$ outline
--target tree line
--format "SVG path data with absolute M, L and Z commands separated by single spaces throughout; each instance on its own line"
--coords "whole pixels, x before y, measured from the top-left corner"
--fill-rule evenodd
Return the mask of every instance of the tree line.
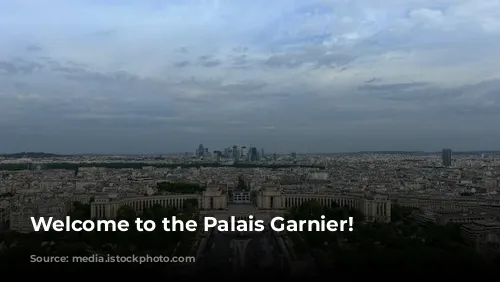
M 236 163 L 229 165 L 218 163 L 195 163 L 163 164 L 139 163 L 48 163 L 43 165 L 43 169 L 58 169 L 73 170 L 77 171 L 79 167 L 98 167 L 114 169 L 123 169 L 127 168 L 136 169 L 142 169 L 142 167 L 149 166 L 160 168 L 189 168 L 212 167 L 224 167 L 247 168 L 269 168 L 273 169 L 280 168 L 287 168 L 300 167 L 324 169 L 324 166 L 310 165 L 280 164 L 267 164 Z M 37 165 L 23 164 L 0 164 L 0 170 L 14 171 L 21 170 L 25 170 L 28 168 L 33 168 Z
M 205 187 L 198 184 L 189 183 L 181 182 L 161 182 L 157 183 L 157 188 L 159 192 L 166 192 L 180 194 L 195 194 L 200 192 L 204 190 L 206 188 Z

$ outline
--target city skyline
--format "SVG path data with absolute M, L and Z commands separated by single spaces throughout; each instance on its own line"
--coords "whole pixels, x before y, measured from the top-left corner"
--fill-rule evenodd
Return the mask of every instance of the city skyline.
M 121 151 L 112 149 L 108 151 L 97 148 L 95 151 L 85 151 L 76 149 L 68 151 L 56 150 L 50 151 L 30 149 L 26 149 L 17 151 L 0 150 L 0 155 L 6 155 L 26 153 L 39 153 L 61 155 L 159 155 L 163 154 L 170 155 L 190 153 L 197 153 L 191 148 L 187 147 L 183 150 L 175 150 L 167 148 L 153 151 L 149 150 L 141 150 Z M 261 146 L 252 146 L 259 150 L 264 149 L 267 154 L 289 154 L 293 153 L 302 154 L 340 154 L 363 153 L 374 153 L 378 152 L 385 153 L 394 153 L 398 152 L 409 153 L 418 153 L 441 154 L 444 147 L 435 147 L 427 150 L 416 148 L 410 148 L 403 146 L 397 146 L 396 149 L 386 148 L 388 149 L 383 148 L 352 150 L 340 150 L 333 148 L 330 150 L 324 150 L 324 151 L 313 148 L 303 151 L 292 148 L 288 150 L 278 149 L 274 150 Z M 470 148 L 460 149 L 452 148 L 453 153 L 485 153 L 489 152 L 496 153 L 500 153 L 500 149 L 482 148 Z M 208 148 L 210 153 L 223 150 L 225 148 L 223 145 L 217 146 L 218 145 L 212 146 L 207 145 L 206 148 Z M 193 144 L 201 144 L 198 142 L 193 142 Z
M 272 151 L 266 151 L 265 148 L 259 148 L 256 147 L 261 154 L 264 149 L 266 156 L 271 156 L 274 154 L 282 156 L 294 154 L 303 155 L 338 155 L 361 154 L 378 154 L 376 153 L 384 154 L 401 155 L 408 154 L 438 155 L 442 157 L 444 150 L 450 150 L 452 149 L 444 149 L 428 151 L 418 150 L 375 150 L 349 151 L 327 152 L 310 152 L 290 151 L 286 152 Z M 87 152 L 81 153 L 76 152 L 70 153 L 60 153 L 52 152 L 32 151 L 13 152 L 0 152 L 0 156 L 15 156 L 24 154 L 29 155 L 41 154 L 59 156 L 114 156 L 154 156 L 159 155 L 176 156 L 189 154 L 193 156 L 197 155 L 198 151 L 191 151 L 189 150 L 177 152 L 170 152 L 162 151 L 164 152 L 144 153 L 139 152 L 133 153 L 112 153 L 114 152 L 102 153 Z M 493 155 L 495 156 L 500 154 L 500 150 L 452 150 L 453 154 L 464 155 L 470 154 L 471 155 L 476 155 L 486 157 Z M 214 152 L 224 153 L 223 147 L 217 149 L 208 151 L 212 157 Z
M 189 151 L 203 141 L 209 148 L 221 144 L 257 144 L 270 152 L 438 151 L 446 147 L 457 151 L 500 150 L 500 133 L 496 128 L 500 121 L 500 72 L 500 20 L 496 11 L 500 10 L 500 1 L 496 0 L 400 0 L 370 1 L 357 0 L 239 1 L 81 1 L 53 0 L 49 4 L 31 0 L 10 1 L 0 0 L 0 143 L 0 152 L 40 151 L 66 154 L 83 152 L 127 154 Z
M 405 275 L 426 272 L 464 275 L 456 269 L 464 269 L 464 273 L 482 274 L 497 271 L 500 251 L 500 196 L 500 160 L 499 155 L 482 158 L 453 155 L 452 166 L 442 164 L 438 155 L 412 158 L 379 155 L 317 156 L 295 159 L 287 158 L 268 164 L 212 165 L 188 158 L 172 163 L 156 157 L 86 157 L 45 158 L 35 165 L 27 165 L 27 160 L 2 159 L 0 170 L 0 261 L 15 265 L 29 262 L 24 269 L 35 270 L 33 262 L 62 257 L 74 262 L 69 271 L 94 272 L 100 270 L 94 259 L 116 258 L 112 262 L 125 261 L 128 257 L 161 256 L 161 262 L 128 264 L 120 271 L 106 263 L 103 269 L 115 274 L 136 272 L 162 274 L 168 279 L 174 275 L 184 275 L 219 278 L 269 272 L 278 273 L 282 279 L 304 274 L 331 277 L 344 273 L 349 277 L 366 269 L 373 276 L 373 266 L 387 274 L 404 269 Z M 68 228 L 70 232 L 50 232 L 50 247 L 47 243 L 47 233 L 39 231 L 39 222 L 52 222 L 51 229 Z M 112 229 L 123 224 L 128 231 L 84 233 L 78 230 L 82 224 L 87 232 L 95 226 Z M 61 266 L 48 263 L 42 267 L 45 272 L 61 273 Z M 174 219 L 186 229 L 168 229 Z M 310 232 L 314 227 L 323 228 L 322 221 L 330 232 Z M 443 163 L 451 156 L 449 149 L 443 149 Z M 147 219 L 150 227 L 144 232 Z M 167 261 L 179 263 L 163 265 Z

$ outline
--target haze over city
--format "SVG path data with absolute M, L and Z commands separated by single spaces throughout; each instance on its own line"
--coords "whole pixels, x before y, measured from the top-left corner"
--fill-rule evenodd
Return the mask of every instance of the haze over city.
M 60 1 L 2 0 L 0 6 L 0 152 L 42 151 L 56 153 L 130 153 L 191 152 L 201 143 L 214 150 L 235 144 L 250 144 L 265 148 L 267 152 L 337 152 L 371 150 L 409 150 L 438 151 L 445 147 L 455 150 L 500 150 L 500 96 L 500 74 L 498 68 L 500 61 L 500 0 L 449 0 L 319 1 L 315 0 L 277 1 L 248 0 L 228 1 Z

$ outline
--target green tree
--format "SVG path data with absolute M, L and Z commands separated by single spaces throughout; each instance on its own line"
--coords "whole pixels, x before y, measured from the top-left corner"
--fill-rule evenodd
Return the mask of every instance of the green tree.
M 193 215 L 198 207 L 198 200 L 196 199 L 187 199 L 189 200 L 185 200 L 183 204 L 183 212 L 189 215 Z
M 204 189 L 200 186 L 201 185 L 196 184 L 180 182 L 161 182 L 156 184 L 159 191 L 164 192 L 176 193 L 185 194 L 193 194 L 198 193 Z
M 299 206 L 295 213 L 294 217 L 299 220 L 303 220 L 314 219 L 319 220 L 322 214 L 323 215 L 324 215 L 325 209 L 320 203 L 314 200 L 310 200 L 305 202 Z
M 121 206 L 117 211 L 117 221 L 124 220 L 128 221 L 130 223 L 134 223 L 135 220 L 137 216 L 136 212 L 134 208 L 130 206 L 124 205 L 125 206 Z
M 392 205 L 391 208 L 391 220 L 392 222 L 396 222 L 404 220 L 406 218 L 411 215 L 412 211 L 416 209 L 414 208 L 406 207 L 402 207 L 398 205 Z
M 72 209 L 68 214 L 72 220 L 87 220 L 91 218 L 91 208 L 89 204 L 83 204 L 79 202 L 73 202 L 73 207 Z
M 134 208 L 130 206 L 125 205 L 120 207 L 117 211 L 116 221 L 126 220 L 129 224 L 129 228 L 127 232 L 119 232 L 117 239 L 123 242 L 136 242 L 138 239 L 138 233 L 135 222 L 138 216 Z M 106 234 L 99 234 L 98 238 L 103 238 Z M 110 232 L 104 232 L 107 233 L 112 233 Z
M 143 220 L 152 220 L 155 222 L 156 226 L 155 230 L 151 232 L 136 232 L 134 238 L 135 240 L 133 242 L 142 249 L 164 251 L 179 241 L 180 236 L 176 236 L 175 232 L 165 232 L 163 228 L 163 222 L 162 222 L 164 218 L 171 218 L 174 216 L 178 216 L 178 210 L 172 207 L 164 207 L 160 205 L 156 204 L 142 211 L 141 218 Z
M 314 200 L 303 202 L 300 206 L 292 208 L 286 218 L 296 220 L 321 220 L 321 216 L 325 215 L 326 219 L 338 219 L 331 209 L 326 208 L 318 202 Z M 334 233 L 327 231 L 309 231 L 307 232 L 300 232 L 300 234 L 291 234 L 293 241 L 297 246 L 298 250 L 302 250 L 305 248 L 320 248 L 322 249 L 331 242 L 338 240 Z M 302 242 L 296 238 L 303 238 L 304 242 Z

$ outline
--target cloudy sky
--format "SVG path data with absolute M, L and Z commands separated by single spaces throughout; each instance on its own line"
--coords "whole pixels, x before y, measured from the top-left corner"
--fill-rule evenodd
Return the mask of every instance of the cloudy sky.
M 150 153 L 194 151 L 199 142 L 214 150 L 236 144 L 263 147 L 268 152 L 332 152 L 370 150 L 439 150 L 447 146 L 456 150 L 500 149 L 500 0 L 174 0 L 0 0 L 0 152 L 39 151 L 62 153 Z

